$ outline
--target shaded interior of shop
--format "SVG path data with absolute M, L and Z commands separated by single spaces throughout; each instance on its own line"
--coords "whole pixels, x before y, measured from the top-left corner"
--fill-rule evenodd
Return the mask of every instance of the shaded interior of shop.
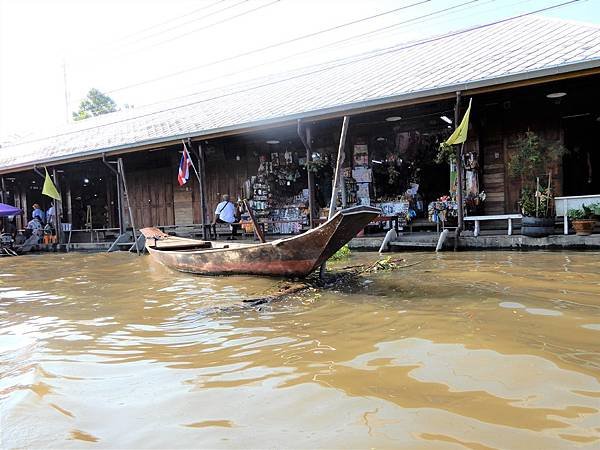
M 586 77 L 543 84 L 476 96 L 474 102 L 474 113 L 469 133 L 468 150 L 477 152 L 482 182 L 481 188 L 486 192 L 485 213 L 490 214 L 520 211 L 518 204 L 522 181 L 510 173 L 509 162 L 515 151 L 515 140 L 526 131 L 533 131 L 545 142 L 562 142 L 566 149 L 565 155 L 551 169 L 553 191 L 555 195 L 574 196 L 600 193 L 600 147 L 594 138 L 600 131 L 600 76 Z M 548 173 L 539 173 L 541 180 L 547 179 Z

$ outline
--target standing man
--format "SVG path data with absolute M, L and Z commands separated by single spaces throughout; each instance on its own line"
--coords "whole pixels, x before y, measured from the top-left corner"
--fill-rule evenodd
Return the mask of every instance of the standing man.
M 44 212 L 37 203 L 34 203 L 32 207 L 33 209 L 32 215 L 32 219 L 35 219 L 36 217 L 40 220 L 41 224 L 44 224 L 45 222 L 46 217 Z
M 222 196 L 222 201 L 217 205 L 212 225 L 216 235 L 215 225 L 218 223 L 225 223 L 231 225 L 232 233 L 230 239 L 235 239 L 238 224 L 235 223 L 238 221 L 238 210 L 235 204 L 230 201 L 230 197 L 227 193 Z
M 55 221 L 56 217 L 55 212 L 55 208 L 54 203 L 52 203 L 50 208 L 48 209 L 46 213 L 46 217 L 47 223 L 52 225 L 54 228 L 55 224 Z

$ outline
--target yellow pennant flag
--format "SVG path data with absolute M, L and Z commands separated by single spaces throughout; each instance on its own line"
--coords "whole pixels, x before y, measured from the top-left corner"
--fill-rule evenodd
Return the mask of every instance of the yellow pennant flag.
M 45 169 L 46 173 L 45 179 L 43 187 L 42 194 L 43 194 L 52 198 L 56 200 L 61 200 L 61 197 L 52 180 L 48 173 L 47 169 Z
M 447 139 L 445 143 L 449 145 L 461 144 L 465 142 L 467 138 L 469 123 L 469 119 L 471 108 L 472 99 L 471 99 L 467 110 L 460 124 L 454 131 L 451 136 Z

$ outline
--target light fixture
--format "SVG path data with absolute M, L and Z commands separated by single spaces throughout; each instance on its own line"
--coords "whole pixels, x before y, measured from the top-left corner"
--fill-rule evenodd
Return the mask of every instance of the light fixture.
M 447 128 L 450 129 L 453 127 L 450 125 L 448 125 Z
M 374 160 L 373 158 L 372 163 L 377 164 L 383 164 L 383 162 L 379 160 Z
M 86 184 L 89 183 L 89 179 L 88 178 L 84 178 L 83 182 Z
M 564 92 L 553 92 L 555 93 L 550 93 L 546 95 L 547 98 L 552 99 L 559 99 L 564 97 L 568 94 Z
M 580 114 L 575 114 L 567 115 L 560 117 L 563 119 L 570 119 L 575 118 L 586 117 L 591 115 L 591 113 L 578 113 Z
M 440 119 L 449 124 L 452 124 L 453 123 L 452 120 L 445 115 L 441 116 L 440 115 Z
M 381 142 L 385 141 L 387 139 L 384 137 L 378 137 L 377 136 L 376 141 Z
M 267 140 L 266 143 L 268 144 L 275 145 L 280 143 L 280 141 L 278 140 L 274 140 L 274 139 L 272 140 Z
M 391 117 L 387 117 L 385 120 L 389 122 L 393 122 L 398 121 L 402 119 L 402 117 L 398 116 L 389 116 Z

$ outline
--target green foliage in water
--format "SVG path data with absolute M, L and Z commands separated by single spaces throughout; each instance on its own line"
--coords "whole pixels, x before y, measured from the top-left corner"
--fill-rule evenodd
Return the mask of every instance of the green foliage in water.
M 337 261 L 344 260 L 350 257 L 351 251 L 348 246 L 347 244 L 346 244 L 335 253 L 330 259 L 332 261 Z

